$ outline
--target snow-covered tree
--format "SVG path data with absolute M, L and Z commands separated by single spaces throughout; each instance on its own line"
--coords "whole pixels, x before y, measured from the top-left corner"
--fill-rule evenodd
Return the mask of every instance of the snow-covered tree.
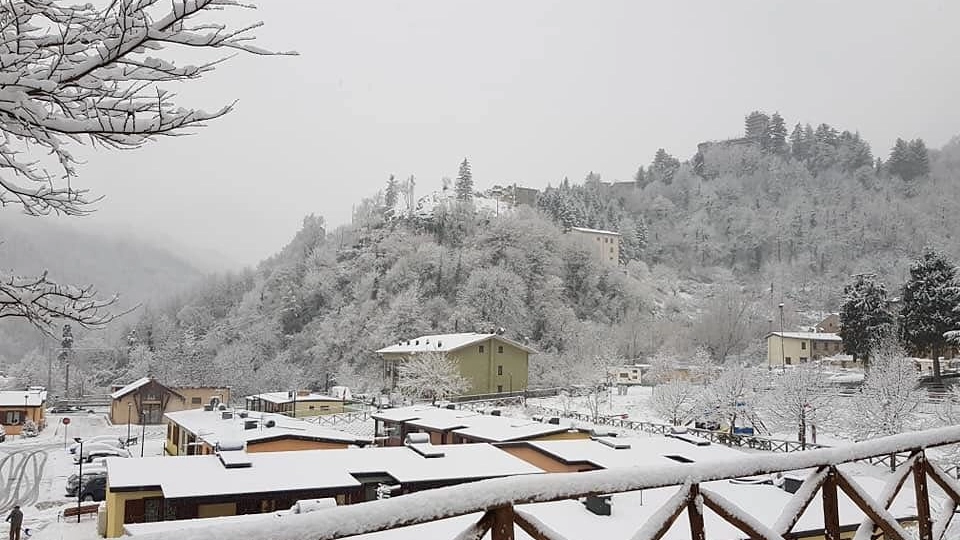
M 839 334 L 842 338 L 845 351 L 856 359 L 861 359 L 867 364 L 871 353 L 885 335 L 891 331 L 894 319 L 889 308 L 886 290 L 883 284 L 876 281 L 873 275 L 861 275 L 854 276 L 854 281 L 844 287 L 844 299 L 840 309 L 841 328 Z
M 720 291 L 710 299 L 693 328 L 694 341 L 707 350 L 714 361 L 720 363 L 725 362 L 728 356 L 742 351 L 750 341 L 758 338 L 756 324 L 759 319 L 752 298 L 743 291 L 735 288 L 727 288 Z
M 756 411 L 758 396 L 758 376 L 757 372 L 748 368 L 733 365 L 729 365 L 704 388 L 698 413 L 702 415 L 712 415 L 719 419 L 722 425 L 729 429 L 732 433 L 734 427 L 738 427 L 738 422 L 747 422 L 759 428 L 756 424 L 757 415 Z
M 384 195 L 385 216 L 388 218 L 393 217 L 394 211 L 400 199 L 400 187 L 399 182 L 393 174 L 391 174 L 388 179 Z
M 884 341 L 874 354 L 871 368 L 864 381 L 861 391 L 853 398 L 854 402 L 847 409 L 848 416 L 847 429 L 859 440 L 891 435 L 918 428 L 917 412 L 922 397 L 917 385 L 917 372 L 912 362 L 908 360 L 903 349 L 889 339 Z
M 673 380 L 654 387 L 650 398 L 649 405 L 658 416 L 676 426 L 684 425 L 696 418 L 700 396 L 700 389 L 685 380 Z
M 232 104 L 211 112 L 184 107 L 175 101 L 175 94 L 156 87 L 157 83 L 196 80 L 221 63 L 216 60 L 197 65 L 179 65 L 161 55 L 166 49 L 198 48 L 271 54 L 251 43 L 250 31 L 260 25 L 231 30 L 203 16 L 228 7 L 248 7 L 235 0 L 174 0 L 169 8 L 154 0 L 69 5 L 53 0 L 14 0 L 0 5 L 0 52 L 4 99 L 0 101 L 0 131 L 4 132 L 0 152 L 5 173 L 0 176 L 0 206 L 14 206 L 31 215 L 83 215 L 92 211 L 91 204 L 99 200 L 74 184 L 78 161 L 71 147 L 85 143 L 120 149 L 137 148 L 158 136 L 178 135 L 230 112 Z M 49 279 L 46 273 L 30 277 L 2 271 L 0 275 L 0 317 L 20 317 L 50 334 L 56 319 L 68 319 L 89 327 L 103 326 L 116 317 L 108 309 L 117 299 L 99 299 L 93 288 L 64 285 Z
M 818 424 L 821 417 L 830 415 L 825 409 L 829 406 L 829 395 L 824 376 L 818 365 L 807 363 L 781 373 L 774 373 L 770 375 L 773 390 L 764 395 L 764 404 L 765 416 L 773 419 L 776 424 L 785 428 L 795 428 L 797 432 L 797 440 L 805 447 L 809 428 Z
M 929 354 L 934 362 L 934 378 L 940 378 L 940 368 L 939 357 L 947 343 L 946 333 L 960 326 L 960 315 L 954 310 L 960 303 L 960 287 L 956 278 L 957 269 L 944 255 L 928 248 L 910 267 L 910 276 L 903 288 L 902 297 L 903 306 L 899 315 L 899 327 L 901 340 L 907 348 L 916 354 Z
M 469 381 L 462 376 L 458 361 L 443 353 L 436 351 L 415 355 L 399 364 L 399 370 L 398 389 L 404 396 L 416 399 L 429 399 L 434 402 L 454 396 L 460 395 L 470 388 Z
M 460 165 L 458 174 L 454 186 L 457 200 L 466 202 L 472 200 L 474 187 L 473 183 L 471 167 L 468 160 L 464 158 Z

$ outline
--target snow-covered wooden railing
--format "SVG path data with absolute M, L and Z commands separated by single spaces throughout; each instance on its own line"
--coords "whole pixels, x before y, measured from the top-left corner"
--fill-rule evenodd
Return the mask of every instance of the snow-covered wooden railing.
M 565 540 L 562 536 L 538 523 L 518 505 L 673 486 L 679 489 L 633 537 L 638 540 L 658 540 L 685 509 L 688 515 L 690 538 L 704 540 L 703 510 L 704 506 L 744 532 L 745 537 L 768 540 L 790 538 L 791 530 L 819 491 L 822 497 L 826 540 L 840 540 L 838 489 L 844 492 L 867 516 L 855 538 L 868 539 L 881 530 L 886 540 L 907 540 L 911 537 L 888 510 L 909 475 L 915 484 L 918 539 L 927 540 L 942 539 L 960 502 L 960 484 L 926 459 L 924 449 L 960 442 L 960 425 L 882 438 L 839 447 L 786 454 L 753 454 L 723 462 L 615 469 L 586 472 L 531 475 L 502 478 L 419 492 L 389 499 L 339 507 L 250 524 L 231 524 L 202 528 L 185 528 L 177 532 L 178 540 L 234 540 L 238 538 L 257 540 L 331 540 L 478 513 L 482 517 L 456 538 L 477 540 L 489 531 L 493 540 L 513 540 L 515 525 L 537 540 Z M 748 512 L 701 485 L 706 482 L 797 470 L 814 469 L 775 523 L 761 523 Z M 912 457 L 902 464 L 881 493 L 867 493 L 852 477 L 836 466 L 873 457 L 907 452 Z M 927 479 L 933 480 L 946 495 L 946 502 L 938 508 L 936 520 L 931 512 Z M 141 536 L 141 540 L 168 539 L 168 533 Z

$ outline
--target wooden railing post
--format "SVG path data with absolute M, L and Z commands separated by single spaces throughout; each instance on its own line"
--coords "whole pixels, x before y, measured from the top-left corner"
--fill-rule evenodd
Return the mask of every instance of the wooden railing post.
M 497 508 L 491 511 L 493 515 L 493 522 L 491 528 L 491 536 L 492 540 L 514 540 L 514 510 L 512 505 Z
M 918 523 L 919 540 L 932 540 L 933 536 L 933 531 L 926 477 L 926 460 L 925 453 L 921 452 L 917 457 L 912 467 L 916 500 Z
M 828 471 L 827 476 L 822 487 L 822 497 L 824 517 L 824 524 L 825 540 L 840 540 L 840 532 L 837 489 L 836 470 L 831 466 Z
M 688 497 L 687 510 L 690 526 L 690 536 L 691 540 L 705 540 L 705 534 L 703 512 L 703 503 L 700 491 L 699 484 L 693 484 Z

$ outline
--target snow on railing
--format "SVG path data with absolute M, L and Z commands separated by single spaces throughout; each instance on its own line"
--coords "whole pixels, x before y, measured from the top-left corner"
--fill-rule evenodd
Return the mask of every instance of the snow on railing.
M 960 500 L 960 484 L 924 458 L 924 449 L 960 442 L 960 425 L 903 434 L 837 447 L 785 454 L 752 454 L 721 462 L 648 466 L 582 472 L 542 474 L 501 478 L 424 491 L 393 498 L 327 509 L 263 522 L 181 529 L 177 540 L 232 540 L 236 538 L 283 540 L 331 540 L 478 513 L 484 516 L 460 537 L 480 538 L 489 529 L 493 540 L 512 539 L 515 524 L 536 538 L 562 539 L 557 534 L 548 534 L 515 509 L 515 505 L 573 499 L 593 494 L 608 494 L 674 486 L 680 489 L 655 515 L 663 515 L 667 522 L 646 524 L 635 538 L 658 538 L 685 508 L 690 516 L 691 538 L 704 538 L 702 514 L 704 505 L 754 538 L 770 538 L 774 526 L 788 527 L 774 533 L 785 536 L 819 490 L 822 494 L 826 538 L 838 539 L 840 532 L 837 520 L 837 494 L 840 489 L 867 515 L 862 530 L 880 529 L 887 539 L 907 539 L 888 509 L 907 475 L 895 475 L 877 502 L 835 465 L 906 452 L 915 456 L 904 465 L 912 469 L 917 500 L 917 526 L 920 540 L 933 540 L 933 532 L 944 533 Z M 765 525 L 715 493 L 700 488 L 700 483 L 811 468 L 816 470 L 784 511 L 793 513 L 779 518 L 775 524 Z M 950 499 L 940 510 L 941 521 L 932 520 L 926 478 L 933 479 Z M 163 540 L 167 534 L 141 535 L 141 540 Z

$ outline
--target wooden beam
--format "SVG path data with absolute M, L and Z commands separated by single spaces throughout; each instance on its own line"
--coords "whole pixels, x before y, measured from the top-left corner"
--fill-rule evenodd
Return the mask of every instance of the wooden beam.
M 928 460 L 925 460 L 925 466 L 927 473 L 946 493 L 950 497 L 956 502 L 960 504 L 960 484 L 955 480 L 945 473 L 936 465 Z
M 884 509 L 889 509 L 896 497 L 900 492 L 904 484 L 906 479 L 910 474 L 913 464 L 919 454 L 918 450 L 904 463 L 890 479 L 885 486 L 882 495 L 883 499 L 881 501 Z M 855 537 L 862 538 L 869 533 L 871 537 L 875 536 L 876 530 L 875 523 L 867 516 L 858 528 Z
M 491 540 L 514 540 L 514 518 L 515 516 L 512 504 L 494 509 L 489 511 L 493 516 L 491 528 Z
M 699 484 L 693 484 L 690 490 L 690 494 L 687 501 L 687 510 L 690 527 L 690 536 L 691 540 L 706 540 L 703 515 L 702 511 L 703 499 L 700 493 Z
M 825 540 L 841 540 L 840 536 L 839 515 L 838 508 L 836 471 L 835 467 L 830 466 L 821 489 L 823 506 L 824 520 L 824 536 Z
M 455 537 L 454 540 L 481 540 L 486 533 L 491 528 L 493 521 L 493 516 L 492 511 L 487 511 L 480 519 Z
M 827 467 L 820 467 L 806 478 L 799 488 L 793 495 L 791 499 L 785 507 L 776 522 L 773 528 L 777 533 L 784 536 L 791 532 L 795 525 L 814 498 L 826 479 L 827 471 Z
M 867 493 L 847 475 L 840 470 L 836 470 L 835 478 L 837 484 L 850 499 L 883 531 L 885 540 L 911 540 L 911 536 L 904 530 L 893 516 L 869 497 Z
M 779 534 L 772 529 L 767 527 L 748 514 L 744 514 L 741 508 L 725 498 L 713 492 L 706 490 L 700 490 L 704 505 L 709 508 L 720 517 L 733 525 L 749 536 L 751 540 L 782 540 L 783 536 Z
M 934 521 L 932 535 L 935 540 L 943 540 L 943 539 L 958 508 L 958 502 L 948 499 L 943 504 L 940 511 Z
M 919 540 L 932 540 L 932 523 L 926 477 L 925 455 L 920 452 L 911 468 L 914 482 L 918 523 Z
M 551 529 L 529 514 L 519 510 L 515 510 L 514 519 L 516 524 L 528 535 L 535 540 L 568 540 L 563 536 Z
M 684 485 L 668 500 L 648 518 L 643 526 L 634 535 L 632 540 L 660 540 L 663 536 L 670 528 L 684 509 L 691 497 L 691 485 Z

